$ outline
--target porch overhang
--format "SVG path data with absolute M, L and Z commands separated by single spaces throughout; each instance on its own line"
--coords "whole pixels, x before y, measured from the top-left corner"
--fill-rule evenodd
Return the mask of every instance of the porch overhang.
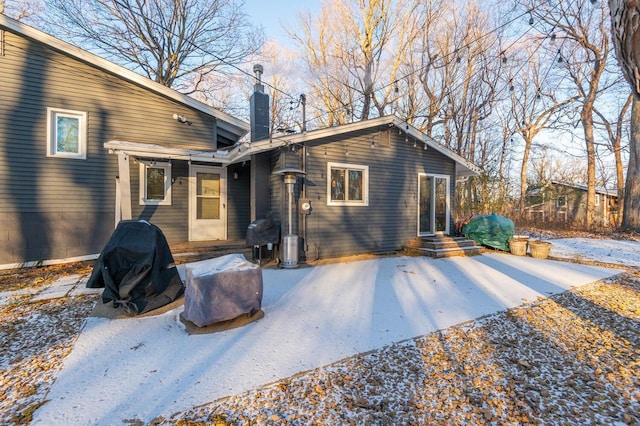
M 243 150 L 243 143 L 236 144 L 236 146 L 222 150 L 206 150 L 170 147 L 155 144 L 151 144 L 136 142 L 112 140 L 104 143 L 104 148 L 108 149 L 110 153 L 124 154 L 136 158 L 151 158 L 161 160 L 189 160 L 204 163 L 231 164 L 237 162 Z

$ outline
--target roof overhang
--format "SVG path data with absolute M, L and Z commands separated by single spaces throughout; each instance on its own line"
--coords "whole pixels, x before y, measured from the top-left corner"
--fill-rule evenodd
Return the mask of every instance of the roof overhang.
M 456 178 L 480 175 L 480 169 L 454 152 L 395 116 L 385 116 L 369 120 L 352 123 L 301 133 L 279 136 L 252 142 L 239 142 L 234 147 L 213 151 L 209 151 L 168 147 L 142 143 L 122 141 L 110 141 L 105 143 L 104 147 L 116 152 L 124 153 L 134 157 L 164 159 L 189 160 L 207 163 L 232 164 L 250 159 L 252 155 L 270 151 L 279 147 L 318 141 L 354 132 L 363 131 L 368 129 L 383 128 L 390 129 L 395 127 L 407 133 L 411 138 L 422 141 L 428 147 L 452 159 L 456 164 Z
M 560 181 L 555 180 L 551 180 L 551 184 L 564 186 L 584 191 L 588 191 L 588 186 L 585 184 L 576 183 Z M 618 193 L 616 189 L 610 189 L 603 187 L 595 187 L 595 193 L 605 195 L 612 197 L 617 197 Z
M 280 146 L 295 144 L 302 144 L 306 142 L 312 142 L 345 134 L 373 128 L 397 128 L 405 132 L 412 138 L 421 141 L 430 148 L 454 160 L 456 164 L 456 173 L 457 177 L 472 176 L 476 176 L 480 174 L 481 170 L 476 166 L 451 150 L 394 115 L 390 115 L 381 117 L 307 132 L 299 133 L 255 141 L 251 144 L 251 153 L 267 151 Z
M 0 14 L 0 26 L 25 37 L 42 43 L 80 61 L 108 72 L 155 93 L 212 116 L 216 119 L 218 128 L 230 134 L 234 140 L 238 140 L 247 134 L 250 130 L 250 124 L 216 109 L 189 96 L 183 94 L 130 70 L 68 43 L 47 34 L 25 24 Z

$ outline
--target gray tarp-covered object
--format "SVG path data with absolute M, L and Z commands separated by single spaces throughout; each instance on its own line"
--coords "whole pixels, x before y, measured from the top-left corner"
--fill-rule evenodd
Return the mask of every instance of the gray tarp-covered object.
M 259 266 L 248 261 L 240 254 L 232 254 L 194 263 L 186 265 L 186 285 L 183 318 L 200 327 L 204 327 L 218 322 L 231 320 L 245 314 L 251 315 L 260 310 L 263 294 L 263 284 L 262 271 Z
M 120 222 L 99 257 L 87 284 L 87 288 L 104 288 L 102 299 L 103 303 L 114 302 L 114 307 L 124 306 L 131 313 L 141 314 L 163 306 L 172 302 L 182 295 L 184 288 L 167 242 L 160 228 L 143 220 L 129 220 Z
M 508 241 L 514 234 L 514 224 L 512 220 L 494 213 L 490 215 L 482 215 L 476 216 L 462 227 L 462 232 L 465 237 L 473 240 L 482 245 L 499 249 L 505 251 L 509 251 Z

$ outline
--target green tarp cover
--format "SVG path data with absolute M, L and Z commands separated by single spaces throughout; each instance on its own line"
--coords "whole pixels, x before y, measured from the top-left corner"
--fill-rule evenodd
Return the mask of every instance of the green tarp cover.
M 514 236 L 514 222 L 510 219 L 494 213 L 490 215 L 480 215 L 475 217 L 462 227 L 462 232 L 465 237 L 473 240 L 482 245 L 498 249 L 505 251 L 509 251 L 508 243 L 508 239 Z

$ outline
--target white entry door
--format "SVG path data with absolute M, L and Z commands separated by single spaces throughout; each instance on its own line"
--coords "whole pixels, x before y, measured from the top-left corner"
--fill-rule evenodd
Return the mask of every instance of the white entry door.
M 189 186 L 189 241 L 217 240 L 227 240 L 227 219 L 226 172 L 226 168 L 191 165 L 190 169 Z

